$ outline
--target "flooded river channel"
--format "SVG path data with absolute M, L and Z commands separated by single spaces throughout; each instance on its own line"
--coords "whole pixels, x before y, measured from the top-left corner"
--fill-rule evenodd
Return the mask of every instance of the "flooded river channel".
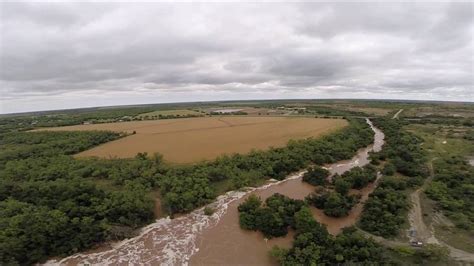
M 253 188 L 246 191 L 232 191 L 220 196 L 212 205 L 217 211 L 211 216 L 204 215 L 202 208 L 175 219 L 163 218 L 142 229 L 139 236 L 118 243 L 108 250 L 86 253 L 80 253 L 58 261 L 47 261 L 48 265 L 102 265 L 106 264 L 123 265 L 137 264 L 144 265 L 181 265 L 185 264 L 198 265 L 247 265 L 251 264 L 270 265 L 274 264 L 267 252 L 275 245 L 290 247 L 293 240 L 294 233 L 290 232 L 286 237 L 265 239 L 261 233 L 243 230 L 239 227 L 237 206 L 251 194 L 255 194 L 264 199 L 275 193 L 279 193 L 297 199 L 302 199 L 309 194 L 314 191 L 314 187 L 301 181 L 303 171 L 292 175 L 283 181 L 273 182 L 258 188 Z M 351 193 L 362 194 L 361 202 L 353 208 L 347 217 L 339 218 L 328 217 L 320 210 L 312 208 L 313 214 L 318 221 L 327 225 L 328 231 L 332 234 L 337 234 L 343 228 L 354 224 L 362 211 L 363 203 L 375 187 L 374 183 L 361 190 L 352 190 Z M 373 144 L 358 151 L 357 155 L 350 160 L 342 161 L 326 166 L 332 174 L 340 174 L 357 166 L 363 166 L 369 163 L 368 156 L 369 151 L 379 151 L 383 145 L 384 134 L 367 121 L 375 132 L 375 140 Z

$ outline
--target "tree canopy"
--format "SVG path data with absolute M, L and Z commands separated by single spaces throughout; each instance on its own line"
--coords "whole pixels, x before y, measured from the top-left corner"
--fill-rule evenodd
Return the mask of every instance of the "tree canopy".
M 286 147 L 220 157 L 213 161 L 191 165 L 173 166 L 165 164 L 160 154 L 150 155 L 142 153 L 131 159 L 83 159 L 76 159 L 72 155 L 97 145 L 123 137 L 120 133 L 99 131 L 61 132 L 48 131 L 40 132 L 13 132 L 0 134 L 0 264 L 20 263 L 30 264 L 42 261 L 51 256 L 64 256 L 93 246 L 108 239 L 114 240 L 129 236 L 130 231 L 153 221 L 154 200 L 150 192 L 159 191 L 164 210 L 170 214 L 190 211 L 213 201 L 217 197 L 216 184 L 227 181 L 228 189 L 235 189 L 260 183 L 269 178 L 280 179 L 313 163 L 329 163 L 352 157 L 358 149 L 372 143 L 373 133 L 364 120 L 350 120 L 349 126 L 335 133 L 321 138 L 290 141 Z M 280 235 L 286 233 L 284 226 L 292 221 L 287 214 L 271 215 L 272 203 L 268 204 L 258 214 L 274 230 L 264 231 L 269 235 Z M 301 204 L 282 201 L 284 205 Z M 48 217 L 56 217 L 55 223 Z M 44 226 L 51 221 L 51 227 Z

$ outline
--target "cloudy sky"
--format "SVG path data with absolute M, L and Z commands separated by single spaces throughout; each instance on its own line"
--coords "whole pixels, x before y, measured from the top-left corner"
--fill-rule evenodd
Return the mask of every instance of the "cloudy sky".
M 473 3 L 419 3 L 381 4 L 335 3 L 251 4 L 119 3 L 110 4 L 98 3 L 1 3 L 0 8 L 0 113 L 108 105 L 233 99 L 320 98 L 369 98 L 474 101 L 474 43 Z

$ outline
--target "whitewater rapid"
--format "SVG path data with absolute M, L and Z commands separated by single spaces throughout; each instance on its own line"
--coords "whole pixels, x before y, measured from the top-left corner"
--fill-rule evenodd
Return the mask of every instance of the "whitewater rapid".
M 247 188 L 237 191 L 232 191 L 220 196 L 212 203 L 207 205 L 216 211 L 210 216 L 204 214 L 204 207 L 195 210 L 190 213 L 174 219 L 166 218 L 158 219 L 153 223 L 141 229 L 138 236 L 115 243 L 108 250 L 96 252 L 83 252 L 58 260 L 47 261 L 44 265 L 158 265 L 188 265 L 192 256 L 199 252 L 199 245 L 206 246 L 202 241 L 204 231 L 209 234 L 210 230 L 217 225 L 226 214 L 231 204 L 252 193 L 262 194 L 271 190 L 278 190 L 274 187 L 281 187 L 287 182 L 293 183 L 295 179 L 300 179 L 306 171 L 304 170 L 293 174 L 280 181 L 274 181 L 257 188 Z M 369 163 L 369 152 L 381 150 L 384 140 L 383 133 L 372 125 L 371 120 L 366 120 L 375 133 L 374 143 L 358 151 L 352 159 L 325 166 L 333 174 L 340 174 L 356 166 L 362 166 Z M 233 226 L 238 226 L 238 218 L 234 217 L 225 220 Z M 232 204 L 233 212 L 236 212 L 236 204 Z M 309 192 L 311 188 L 306 187 L 304 193 Z M 232 229 L 233 233 L 240 228 Z M 207 240 L 213 243 L 213 239 Z M 238 260 L 240 255 L 235 256 Z M 303 192 L 300 196 L 304 197 Z

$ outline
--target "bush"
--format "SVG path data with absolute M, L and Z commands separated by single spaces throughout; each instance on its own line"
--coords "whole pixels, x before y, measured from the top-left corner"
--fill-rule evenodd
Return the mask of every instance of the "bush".
M 240 226 L 244 229 L 261 231 L 266 237 L 277 237 L 286 235 L 288 232 L 288 226 L 295 227 L 294 214 L 297 212 L 304 206 L 304 202 L 300 200 L 294 200 L 277 193 L 266 199 L 264 206 L 259 198 L 253 195 L 248 198 L 238 206 Z
M 385 255 L 384 249 L 371 239 L 366 238 L 354 228 L 345 228 L 342 233 L 334 237 L 329 234 L 324 226 L 314 220 L 310 211 L 306 208 L 302 208 L 295 216 L 303 219 L 305 225 L 296 229 L 297 233 L 293 242 L 293 246 L 289 249 L 276 248 L 272 249 L 271 254 L 282 265 L 374 265 L 389 265 L 393 264 Z
M 338 176 L 332 179 L 335 181 L 333 181 L 336 192 L 337 192 L 342 195 L 343 195 L 347 194 L 349 190 L 352 186 L 351 182 L 347 180 L 344 178 Z
M 426 191 L 427 196 L 437 202 L 437 206 L 441 208 L 450 219 L 454 221 L 455 225 L 459 228 L 470 230 L 474 229 L 474 167 L 468 164 L 464 158 L 456 157 L 449 157 L 447 156 L 435 161 L 434 168 L 435 172 L 433 180 Z
M 351 188 L 358 189 L 360 189 L 366 186 L 370 183 L 375 181 L 377 177 L 377 169 L 370 164 L 362 168 L 360 167 L 355 167 L 353 168 L 349 171 L 345 172 L 342 176 L 342 178 L 346 180 L 351 184 Z
M 394 175 L 396 171 L 396 166 L 391 163 L 386 163 L 382 171 L 382 174 L 388 176 Z
M 327 191 L 320 195 L 313 193 L 306 197 L 307 202 L 315 206 L 316 208 L 323 209 L 325 214 L 332 217 L 340 217 L 347 216 L 349 212 L 352 208 L 358 202 L 358 198 L 355 196 L 344 195 L 337 192 Z
M 328 176 L 329 178 L 330 172 L 322 167 L 316 166 L 308 169 L 308 170 L 303 176 L 302 180 L 314 186 L 321 186 L 325 185 L 328 181 Z
M 386 237 L 393 237 L 397 235 L 399 231 L 406 222 L 406 214 L 409 208 L 408 201 L 406 195 L 397 191 L 392 188 L 385 188 L 381 185 L 371 194 L 364 206 L 364 209 L 359 222 L 361 228 L 376 235 Z

